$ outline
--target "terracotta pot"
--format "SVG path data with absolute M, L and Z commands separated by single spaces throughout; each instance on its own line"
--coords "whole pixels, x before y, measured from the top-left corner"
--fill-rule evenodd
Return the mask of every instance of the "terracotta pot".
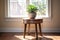
M 35 19 L 36 15 L 35 11 L 33 14 L 33 12 L 28 14 L 30 20 L 31 19 Z

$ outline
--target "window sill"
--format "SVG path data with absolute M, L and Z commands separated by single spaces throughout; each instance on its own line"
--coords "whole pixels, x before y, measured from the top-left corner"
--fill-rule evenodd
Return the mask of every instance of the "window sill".
M 21 21 L 23 19 L 28 17 L 5 17 L 5 21 Z M 43 21 L 51 21 L 51 17 L 42 17 L 44 18 L 40 17 L 36 17 L 36 19 L 43 19 Z
M 5 21 L 19 21 L 23 18 L 19 17 L 21 18 L 15 17 L 7 17 L 6 16 Z

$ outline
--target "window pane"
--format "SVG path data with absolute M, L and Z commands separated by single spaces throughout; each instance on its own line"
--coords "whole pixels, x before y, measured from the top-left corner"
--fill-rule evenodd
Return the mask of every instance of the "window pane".
M 37 6 L 38 8 L 37 16 L 48 16 L 48 0 L 32 0 L 34 1 L 30 0 L 30 4 L 33 4 Z
M 10 0 L 9 5 L 9 14 L 8 15 L 12 17 L 19 17 L 26 13 L 26 1 L 24 0 L 25 1 L 21 0 Z

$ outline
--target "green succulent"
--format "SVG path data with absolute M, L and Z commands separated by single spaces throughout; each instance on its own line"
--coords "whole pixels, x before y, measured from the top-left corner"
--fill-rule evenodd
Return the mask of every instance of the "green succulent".
M 27 6 L 27 10 L 29 13 L 34 12 L 36 12 L 38 10 L 36 6 L 31 4 Z

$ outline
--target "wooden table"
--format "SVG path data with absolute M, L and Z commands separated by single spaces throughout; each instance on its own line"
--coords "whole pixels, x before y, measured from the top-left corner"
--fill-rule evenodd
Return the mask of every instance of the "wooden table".
M 41 24 L 43 21 L 43 19 L 23 19 L 24 27 L 25 25 L 24 30 L 24 39 L 25 37 L 26 32 L 27 24 L 29 24 L 28 29 L 29 29 L 28 32 L 30 29 L 30 24 L 35 24 L 35 29 L 36 33 L 35 31 L 36 36 L 36 40 L 38 40 L 38 34 L 37 25 L 38 23 L 39 27 L 40 35 L 42 36 L 41 28 Z

